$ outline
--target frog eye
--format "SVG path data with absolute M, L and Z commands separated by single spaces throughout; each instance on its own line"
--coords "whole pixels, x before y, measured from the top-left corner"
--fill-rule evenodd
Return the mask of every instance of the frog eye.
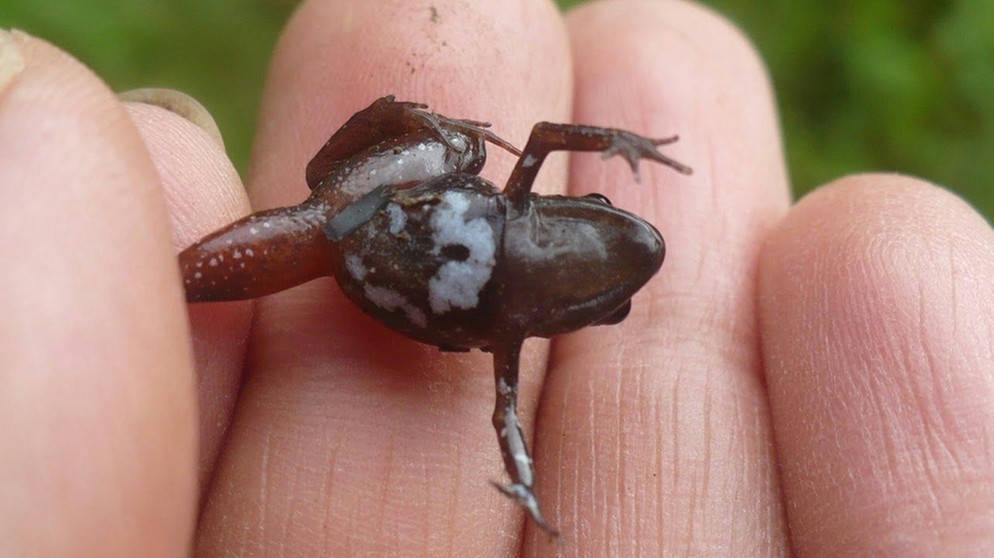
M 602 203 L 609 206 L 613 205 L 607 196 L 599 193 L 591 193 L 584 196 L 584 198 L 594 200 Z

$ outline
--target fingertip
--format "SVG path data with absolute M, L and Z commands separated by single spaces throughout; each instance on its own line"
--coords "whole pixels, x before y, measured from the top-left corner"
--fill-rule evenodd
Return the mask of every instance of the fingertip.
M 132 103 L 140 103 L 159 107 L 182 117 L 204 131 L 209 137 L 223 149 L 224 145 L 223 137 L 217 124 L 210 112 L 197 100 L 191 96 L 178 90 L 163 88 L 138 88 L 119 93 L 118 96 L 122 101 Z
M 921 180 L 899 175 L 868 174 L 848 177 L 829 184 L 803 199 L 770 235 L 761 260 L 759 299 L 764 359 L 794 547 L 798 552 L 895 554 L 949 552 L 951 540 L 962 551 L 989 548 L 989 511 L 994 505 L 994 472 L 990 424 L 994 423 L 994 350 L 986 333 L 994 330 L 994 234 L 980 215 L 952 193 Z
M 981 215 L 962 199 L 945 189 L 923 180 L 901 174 L 879 174 L 854 175 L 840 179 L 814 191 L 800 201 L 772 231 L 765 244 L 761 262 L 765 274 L 763 278 L 770 287 L 763 293 L 774 297 L 781 293 L 794 291 L 788 288 L 796 276 L 824 280 L 839 278 L 849 281 L 873 279 L 866 274 L 890 268 L 877 259 L 891 256 L 900 249 L 909 257 L 920 258 L 906 264 L 933 267 L 940 252 L 950 250 L 963 255 L 972 254 L 982 268 L 988 268 L 985 256 L 992 244 L 990 227 Z
M 250 210 L 248 198 L 237 172 L 224 150 L 223 145 L 216 142 L 212 133 L 179 113 L 145 102 L 125 102 L 125 108 L 142 138 L 155 166 L 166 200 L 172 225 L 173 243 L 176 248 L 183 248 L 205 235 L 247 214 Z
M 401 100 L 428 104 L 430 110 L 452 117 L 493 122 L 493 132 L 513 144 L 522 145 L 534 121 L 569 119 L 571 70 L 566 33 L 552 2 L 465 3 L 456 0 L 362 4 L 328 0 L 311 0 L 301 5 L 282 35 L 270 69 L 248 183 L 258 208 L 289 204 L 307 194 L 299 171 L 343 121 L 375 99 L 391 93 Z M 491 149 L 484 174 L 501 185 L 514 164 L 512 156 Z
M 696 184 L 695 190 L 713 197 L 724 196 L 732 201 L 737 194 L 774 216 L 781 213 L 787 199 L 788 186 L 777 112 L 771 85 L 762 57 L 745 34 L 725 18 L 698 3 L 678 1 L 664 3 L 647 0 L 585 2 L 567 14 L 576 76 L 574 121 L 623 128 L 647 136 L 678 135 L 680 139 L 665 152 L 694 170 L 692 182 L 674 179 L 669 168 L 652 168 L 653 182 L 666 185 Z M 619 182 L 609 171 L 592 172 L 585 164 L 578 182 Z M 658 204 L 673 207 L 672 198 Z M 675 208 L 672 213 L 680 214 L 683 208 Z

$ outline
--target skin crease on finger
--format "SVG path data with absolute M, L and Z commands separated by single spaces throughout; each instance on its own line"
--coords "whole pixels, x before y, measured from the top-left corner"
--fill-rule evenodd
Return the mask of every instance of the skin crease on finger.
M 763 254 L 760 295 L 764 350 L 768 364 L 767 374 L 794 548 L 799 555 L 839 556 L 990 555 L 994 552 L 994 291 L 994 233 L 982 217 L 961 200 L 946 191 L 914 179 L 890 175 L 864 175 L 838 181 L 803 199 L 771 236 Z
M 247 376 L 209 498 L 205 504 L 198 536 L 198 554 L 308 552 L 318 555 L 509 555 L 517 553 L 524 515 L 486 481 L 505 478 L 491 420 L 495 393 L 491 359 L 484 353 L 444 354 L 389 332 L 348 303 L 327 278 L 258 301 Z M 296 203 L 308 194 L 302 173 L 310 157 L 350 115 L 384 93 L 431 104 L 431 109 L 450 116 L 495 121 L 495 132 L 519 145 L 535 121 L 568 121 L 571 77 L 567 42 L 560 17 L 550 2 L 523 1 L 488 4 L 457 1 L 357 3 L 313 0 L 302 5 L 283 35 L 271 69 L 247 186 L 256 209 Z M 543 341 L 529 341 L 522 365 L 521 410 L 529 429 L 542 377 Z M 514 161 L 493 150 L 486 172 L 502 185 Z M 562 159 L 542 169 L 546 184 L 564 184 L 564 165 Z
M 44 42 L 14 32 L 11 39 L 25 60 L 25 68 L 0 93 L 0 180 L 5 200 L 0 206 L 0 257 L 9 264 L 0 275 L 0 352 L 5 358 L 0 373 L 0 472 L 2 500 L 0 504 L 0 556 L 161 556 L 187 553 L 194 519 L 196 438 L 192 362 L 188 349 L 185 314 L 164 204 L 153 167 L 139 137 L 113 94 L 78 62 Z
M 573 194 L 602 191 L 620 207 L 632 207 L 660 228 L 667 242 L 667 258 L 660 273 L 634 299 L 629 319 L 614 328 L 590 328 L 554 340 L 540 415 L 536 454 L 558 466 L 540 470 L 538 483 L 553 490 L 550 515 L 561 518 L 577 554 L 596 556 L 721 555 L 739 556 L 782 555 L 787 551 L 787 528 L 781 503 L 754 315 L 756 267 L 761 241 L 787 208 L 789 195 L 771 89 L 757 55 L 740 33 L 722 19 L 696 5 L 680 2 L 608 2 L 587 4 L 569 16 L 576 68 L 575 121 L 607 121 L 632 129 L 682 135 L 672 153 L 694 167 L 694 175 L 683 179 L 643 167 L 642 185 L 631 185 L 620 168 L 585 157 L 574 157 L 571 170 Z M 536 535 L 525 550 L 551 552 Z

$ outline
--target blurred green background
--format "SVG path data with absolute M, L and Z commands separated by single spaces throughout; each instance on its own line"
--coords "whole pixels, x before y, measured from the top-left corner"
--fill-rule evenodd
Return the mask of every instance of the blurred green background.
M 994 215 L 994 0 L 839 0 L 831 3 L 818 0 L 702 0 L 740 25 L 753 39 L 768 62 L 779 101 L 792 179 L 797 196 L 817 185 L 844 174 L 868 170 L 897 170 L 926 178 L 957 191 L 990 218 Z M 1 0 L 0 26 L 20 28 L 52 41 L 90 65 L 117 90 L 146 86 L 165 86 L 187 91 L 204 103 L 216 117 L 235 163 L 244 170 L 271 48 L 297 2 L 289 0 Z M 564 0 L 559 3 L 565 8 L 580 2 Z

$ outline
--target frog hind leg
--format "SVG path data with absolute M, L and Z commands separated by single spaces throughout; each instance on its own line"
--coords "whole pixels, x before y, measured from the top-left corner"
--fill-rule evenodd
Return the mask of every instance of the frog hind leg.
M 493 424 L 497 434 L 506 471 L 511 478 L 511 484 L 507 485 L 493 483 L 496 488 L 513 500 L 529 514 L 533 521 L 553 539 L 560 540 L 561 534 L 547 522 L 540 509 L 538 500 L 534 492 L 535 476 L 533 462 L 528 450 L 517 412 L 518 375 L 522 338 L 513 341 L 491 346 L 489 350 L 493 353 L 496 385 L 496 403 L 493 418 Z
M 178 256 L 187 302 L 197 302 L 241 300 L 259 297 L 284 290 L 322 276 L 331 275 L 336 247 L 328 241 L 321 228 L 326 217 L 319 207 L 298 206 L 290 208 L 279 208 L 258 212 L 243 218 L 213 233 L 182 251 Z
M 378 99 L 366 108 L 356 113 L 333 134 L 307 165 L 306 176 L 308 185 L 312 190 L 328 175 L 347 159 L 362 152 L 386 139 L 397 136 L 414 129 L 415 115 L 414 110 L 427 108 L 424 104 L 396 101 L 392 94 Z
M 366 108 L 354 114 L 342 127 L 337 130 L 307 165 L 306 176 L 307 184 L 312 190 L 347 160 L 386 140 L 417 131 L 430 130 L 451 148 L 459 151 L 460 147 L 453 143 L 447 131 L 487 141 L 520 156 L 520 151 L 511 144 L 486 129 L 490 123 L 450 118 L 428 111 L 425 104 L 396 100 L 392 94 L 378 99 Z

